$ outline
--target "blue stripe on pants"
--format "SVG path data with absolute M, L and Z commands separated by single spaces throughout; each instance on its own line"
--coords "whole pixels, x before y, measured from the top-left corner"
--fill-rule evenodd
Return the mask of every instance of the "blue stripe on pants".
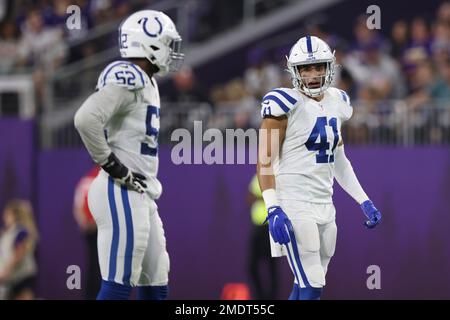
M 129 285 L 130 285 L 130 281 L 132 269 L 133 248 L 134 244 L 134 235 L 132 215 L 130 204 L 129 202 L 128 191 L 123 185 L 121 189 L 122 200 L 124 209 L 126 226 L 127 234 L 126 241 L 124 265 L 123 283 Z
M 293 251 L 295 259 L 303 281 L 306 287 L 311 287 L 311 285 L 309 283 L 306 275 L 301 264 L 299 253 L 298 249 L 294 232 L 290 231 L 289 230 L 289 235 L 291 240 L 292 246 Z
M 116 273 L 117 256 L 119 240 L 119 226 L 117 210 L 115 201 L 114 188 L 114 182 L 112 177 L 108 177 L 108 197 L 111 214 L 112 222 L 112 239 L 110 251 L 109 270 L 108 280 L 114 282 Z
M 290 262 L 291 263 L 295 278 L 296 278 L 299 288 L 301 284 L 300 285 L 300 280 L 297 273 L 294 263 L 293 259 L 292 261 L 292 256 L 290 252 L 288 244 L 286 244 L 287 254 L 288 252 L 288 258 Z

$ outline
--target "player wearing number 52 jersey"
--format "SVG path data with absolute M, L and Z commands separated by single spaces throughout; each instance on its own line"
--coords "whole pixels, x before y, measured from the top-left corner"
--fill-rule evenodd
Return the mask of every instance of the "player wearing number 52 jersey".
M 344 190 L 358 202 L 368 219 L 365 223 L 366 227 L 372 228 L 380 222 L 381 215 L 363 190 L 344 151 L 341 129 L 341 124 L 351 117 L 352 111 L 350 100 L 346 92 L 330 86 L 334 73 L 335 58 L 328 45 L 317 37 L 307 36 L 300 39 L 291 49 L 287 64 L 293 80 L 293 88 L 280 88 L 271 90 L 263 98 L 261 111 L 263 119 L 261 127 L 267 134 L 259 144 L 258 177 L 267 210 L 271 240 L 272 256 L 287 256 L 290 265 L 294 275 L 294 284 L 290 299 L 319 299 L 325 284 L 325 277 L 330 260 L 334 253 L 336 241 L 335 209 L 332 200 L 334 178 L 342 186 Z
M 75 116 L 75 125 L 91 157 L 102 169 L 91 185 L 88 196 L 88 204 L 98 227 L 98 253 L 102 279 L 102 286 L 97 299 L 128 299 L 132 287 L 138 286 L 138 299 L 166 299 L 168 287 L 169 257 L 167 253 L 164 232 L 155 201 L 161 196 L 162 188 L 157 178 L 158 166 L 158 146 L 157 142 L 159 126 L 160 102 L 158 87 L 153 75 L 163 75 L 176 70 L 184 57 L 180 52 L 181 39 L 172 20 L 162 12 L 145 10 L 132 14 L 119 26 L 119 44 L 122 60 L 111 63 L 100 74 L 95 92 L 83 103 Z

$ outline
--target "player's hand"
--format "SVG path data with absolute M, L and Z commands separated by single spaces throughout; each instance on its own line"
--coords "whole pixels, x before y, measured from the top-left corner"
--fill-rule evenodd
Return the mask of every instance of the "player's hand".
M 290 239 L 288 230 L 292 232 L 292 226 L 291 222 L 285 213 L 280 206 L 273 206 L 268 209 L 268 215 L 265 221 L 269 221 L 269 230 L 272 237 L 274 241 L 280 244 L 286 244 L 290 242 Z
M 376 225 L 380 223 L 382 217 L 380 212 L 374 205 L 371 200 L 367 200 L 361 204 L 361 207 L 365 215 L 368 219 L 368 220 L 363 223 L 367 227 L 365 228 L 371 229 L 375 227 Z
M 132 172 L 128 169 L 128 174 L 124 177 L 120 179 L 114 179 L 117 181 L 121 184 L 126 186 L 128 189 L 136 191 L 140 193 L 144 193 L 147 186 L 144 181 L 146 177 L 141 174 Z
M 144 181 L 145 177 L 141 174 L 132 172 L 124 165 L 120 162 L 118 158 L 112 152 L 105 163 L 102 167 L 109 175 L 122 185 L 126 186 L 128 189 L 143 193 L 147 187 Z

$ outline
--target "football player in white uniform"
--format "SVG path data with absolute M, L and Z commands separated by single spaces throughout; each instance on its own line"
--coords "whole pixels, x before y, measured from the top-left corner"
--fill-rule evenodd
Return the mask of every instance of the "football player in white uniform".
M 88 204 L 98 227 L 98 253 L 103 285 L 96 299 L 128 299 L 132 288 L 138 286 L 138 299 L 165 299 L 168 291 L 169 258 L 166 248 L 166 242 L 162 223 L 158 213 L 155 201 L 161 195 L 162 187 L 157 178 L 158 164 L 158 137 L 160 109 L 160 101 L 158 87 L 153 75 L 163 75 L 178 68 L 184 56 L 180 51 L 181 38 L 172 20 L 162 12 L 150 10 L 143 10 L 133 14 L 123 21 L 119 28 L 119 43 L 121 57 L 126 59 L 110 63 L 100 75 L 95 92 L 87 98 L 75 115 L 74 123 L 91 157 L 102 169 L 91 185 L 88 195 Z
M 362 188 L 345 153 L 341 133 L 341 124 L 352 116 L 352 109 L 348 95 L 343 91 L 329 86 L 333 78 L 335 63 L 334 53 L 325 42 L 315 36 L 304 36 L 292 48 L 288 58 L 287 65 L 292 77 L 294 88 L 280 88 L 270 91 L 262 98 L 262 119 L 257 171 L 262 193 L 268 212 L 269 227 L 271 238 L 272 257 L 286 255 L 295 278 L 293 289 L 289 299 L 320 299 L 329 262 L 335 251 L 336 237 L 335 208 L 332 202 L 333 184 L 335 178 L 345 191 L 358 202 L 368 219 L 365 223 L 366 228 L 372 228 L 380 222 L 381 216 Z

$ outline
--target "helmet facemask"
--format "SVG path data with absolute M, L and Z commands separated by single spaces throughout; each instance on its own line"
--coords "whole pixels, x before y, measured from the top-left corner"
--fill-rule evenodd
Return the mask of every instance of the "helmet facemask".
M 301 63 L 293 65 L 288 62 L 288 70 L 291 74 L 293 86 L 300 91 L 306 95 L 312 97 L 317 97 L 323 94 L 324 91 L 328 89 L 332 82 L 333 81 L 335 64 L 335 58 L 324 61 L 313 61 L 310 63 Z M 325 74 L 320 76 L 308 77 L 302 77 L 299 69 L 303 66 L 315 64 L 321 64 L 325 64 Z M 320 83 L 319 87 L 315 88 L 309 88 L 308 83 L 311 78 L 318 79 Z
M 181 49 L 182 39 L 180 38 L 176 39 L 173 39 L 169 45 L 170 50 L 169 55 L 170 60 L 168 64 L 169 66 L 169 71 L 172 72 L 177 72 L 181 67 L 183 63 L 185 55 L 181 51 Z
M 146 58 L 153 64 L 157 66 L 159 70 L 158 74 L 162 76 L 166 75 L 169 72 L 175 72 L 179 70 L 183 63 L 185 55 L 181 51 L 181 47 L 182 39 L 180 38 L 172 39 L 168 38 L 160 41 L 166 45 L 164 46 L 151 46 L 150 48 L 146 48 L 142 43 L 141 45 L 142 49 L 146 52 Z

